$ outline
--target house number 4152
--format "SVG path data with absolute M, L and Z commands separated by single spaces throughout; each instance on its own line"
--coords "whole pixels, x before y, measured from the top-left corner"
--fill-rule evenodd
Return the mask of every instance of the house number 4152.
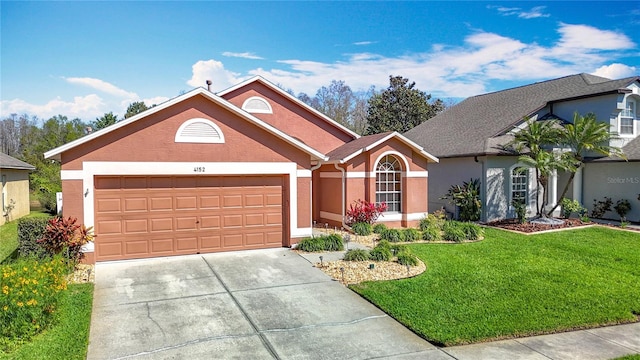
M 194 167 L 194 172 L 201 173 L 205 172 L 205 167 Z

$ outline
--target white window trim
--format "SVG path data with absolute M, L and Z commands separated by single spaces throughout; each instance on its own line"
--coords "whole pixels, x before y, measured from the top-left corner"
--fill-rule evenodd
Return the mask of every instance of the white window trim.
M 514 210 L 514 206 L 512 205 L 513 195 L 513 171 L 518 168 L 525 168 L 528 170 L 526 202 L 527 212 L 530 212 L 534 210 L 536 205 L 535 201 L 532 201 L 532 197 L 536 193 L 535 188 L 536 184 L 535 173 L 534 169 L 525 165 L 521 163 L 517 163 L 508 169 L 509 184 L 508 193 L 508 209 Z
M 376 186 L 375 195 L 376 204 L 378 192 L 377 188 L 378 180 L 377 176 L 378 174 L 378 168 L 381 160 L 387 156 L 394 156 L 398 161 L 400 168 L 398 172 L 400 175 L 399 184 L 400 182 L 400 199 L 399 201 L 400 207 L 399 211 L 387 211 L 382 214 L 402 214 L 404 205 L 403 197 L 404 193 L 403 182 L 403 173 L 409 170 L 409 168 L 407 159 L 401 154 L 395 151 L 387 151 L 379 156 L 374 164 L 374 169 L 372 178 L 375 182 Z M 406 166 L 404 172 L 402 168 L 402 165 Z
M 61 170 L 61 176 L 62 180 L 82 180 L 84 224 L 88 227 L 95 226 L 94 192 L 95 188 L 94 182 L 95 176 L 117 175 L 122 176 L 132 175 L 149 176 L 178 176 L 182 175 L 186 176 L 235 175 L 289 175 L 289 211 L 290 237 L 295 238 L 310 236 L 312 231 L 311 227 L 305 228 L 298 228 L 297 202 L 298 198 L 297 182 L 299 177 L 308 177 L 309 172 L 297 170 L 297 163 L 275 162 L 114 162 L 88 161 L 83 163 L 83 170 Z M 83 247 L 84 252 L 94 252 L 94 244 L 92 242 Z M 194 168 L 203 168 L 205 172 L 194 173 Z
M 637 128 L 636 130 L 638 119 L 638 105 L 639 101 L 634 98 L 627 98 L 625 102 L 625 110 L 621 111 L 618 117 L 618 135 L 621 137 L 635 137 L 637 133 Z M 631 119 L 632 133 L 622 133 L 622 120 L 623 118 L 627 119 Z M 633 103 L 634 110 L 632 116 L 633 117 L 623 116 L 623 115 L 626 110 L 629 103 Z
M 184 122 L 179 128 L 176 133 L 174 142 L 179 143 L 225 143 L 224 135 L 220 128 L 214 123 L 210 120 L 202 118 L 194 118 Z M 191 136 L 185 136 L 181 135 L 185 128 L 194 123 L 203 123 L 212 127 L 219 134 L 218 138 L 213 137 Z
M 272 114 L 273 112 L 272 108 L 269 102 L 265 99 L 261 97 L 257 96 L 253 96 L 248 98 L 243 102 L 242 109 L 250 113 L 257 113 Z M 247 108 L 247 105 L 253 100 L 257 100 L 264 103 L 268 108 L 268 110 Z

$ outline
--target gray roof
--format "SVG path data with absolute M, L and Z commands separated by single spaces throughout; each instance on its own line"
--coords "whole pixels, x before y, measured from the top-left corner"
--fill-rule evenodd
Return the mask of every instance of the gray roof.
M 27 163 L 12 157 L 4 153 L 0 153 L 0 168 L 5 169 L 16 169 L 31 170 L 35 170 L 35 167 Z
M 633 82 L 640 80 L 638 76 L 616 80 L 612 80 L 588 74 L 578 74 L 468 98 L 405 133 L 404 135 L 437 157 L 457 157 L 501 153 L 497 146 L 504 143 L 499 137 L 504 138 L 504 134 L 520 121 L 545 107 L 548 103 L 609 93 L 617 93 Z
M 640 161 L 640 136 L 632 140 L 622 147 L 622 149 L 627 161 Z M 611 161 L 624 161 L 626 160 L 618 157 L 604 157 L 600 158 L 591 159 L 589 160 L 597 162 L 606 161 L 604 162 Z

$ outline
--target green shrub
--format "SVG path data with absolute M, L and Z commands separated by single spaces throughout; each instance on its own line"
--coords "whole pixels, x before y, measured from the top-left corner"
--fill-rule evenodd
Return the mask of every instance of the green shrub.
M 583 206 L 582 208 L 581 203 L 576 200 L 572 200 L 565 198 L 563 198 L 561 202 L 562 212 L 562 214 L 564 218 L 569 218 L 573 212 L 574 213 L 575 213 L 582 217 L 586 210 Z
M 388 240 L 380 240 L 376 246 L 377 247 L 384 247 L 388 249 L 389 249 L 393 246 L 391 244 Z
M 66 268 L 66 261 L 58 256 L 50 260 L 44 261 L 33 258 L 19 260 L 10 264 L 4 265 L 0 268 L 0 286 L 2 293 L 0 297 L 0 350 L 7 352 L 12 350 L 10 347 L 27 341 L 48 327 L 53 320 L 61 291 L 66 290 L 67 285 L 65 280 Z
M 419 227 L 420 230 L 423 231 L 430 227 L 435 227 L 441 230 L 444 223 L 446 219 L 446 214 L 442 211 L 437 211 L 432 214 L 426 214 L 426 217 L 420 220 Z
M 460 227 L 464 233 L 467 240 L 476 240 L 480 239 L 481 236 L 483 236 L 483 228 L 478 225 L 474 223 L 472 223 L 466 222 L 468 223 L 463 223 L 459 224 Z
M 44 258 L 47 254 L 45 249 L 38 241 L 44 234 L 49 218 L 20 218 L 17 223 L 18 241 L 18 252 L 21 257 L 29 257 Z
M 324 250 L 329 251 L 340 251 L 344 250 L 343 238 L 340 235 L 336 234 L 330 234 L 332 235 L 325 236 L 324 239 Z
M 381 223 L 378 223 L 373 226 L 373 233 L 378 234 L 380 234 L 386 230 L 387 230 L 387 226 L 385 224 Z
M 402 252 L 397 255 L 397 259 L 398 263 L 405 266 L 409 265 L 410 266 L 417 266 L 419 263 L 418 258 L 413 254 L 407 251 L 403 251 L 405 252 Z
M 527 208 L 525 203 L 522 200 L 518 199 L 514 199 L 512 202 L 512 206 L 514 207 L 516 214 L 517 220 L 518 218 L 519 223 L 524 224 L 526 221 Z
M 349 249 L 345 254 L 343 260 L 346 261 L 366 261 L 370 259 L 369 257 L 369 253 L 367 250 L 361 249 Z
M 444 240 L 452 241 L 457 242 L 461 242 L 466 239 L 466 235 L 464 231 L 459 222 L 455 221 L 447 221 L 443 228 L 444 234 L 443 236 Z
M 390 249 L 393 254 L 396 255 L 400 253 L 409 251 L 407 246 L 402 244 L 393 244 L 395 245 L 391 245 Z
M 330 234 L 316 237 L 306 238 L 302 239 L 298 244 L 297 249 L 302 251 L 311 252 L 336 251 L 340 251 L 344 250 L 343 240 L 341 236 L 337 234 Z
M 420 232 L 416 229 L 412 228 L 407 228 L 403 230 L 403 232 L 404 240 L 408 242 L 413 242 L 418 240 L 422 237 L 421 236 Z
M 422 239 L 428 241 L 433 241 L 440 240 L 441 238 L 441 231 L 439 227 L 433 226 L 429 226 L 431 227 L 428 227 L 422 231 Z
M 324 251 L 325 246 L 324 241 L 324 236 L 320 237 L 316 237 L 304 238 L 298 242 L 297 249 L 302 251 L 311 252 L 319 252 Z
M 379 261 L 388 261 L 391 259 L 392 255 L 389 247 L 385 246 L 380 246 L 378 245 L 373 249 L 369 252 L 369 256 L 370 260 Z
M 352 225 L 352 229 L 355 234 L 362 236 L 366 236 L 371 234 L 373 230 L 372 225 L 368 223 L 363 222 L 359 222 Z
M 405 241 L 404 240 L 404 234 L 398 229 L 388 229 L 381 234 L 380 233 L 380 237 L 382 240 L 386 240 L 392 243 Z

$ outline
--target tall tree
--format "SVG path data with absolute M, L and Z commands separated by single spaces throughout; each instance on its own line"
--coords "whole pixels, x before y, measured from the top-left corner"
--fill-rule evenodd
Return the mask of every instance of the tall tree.
M 349 127 L 350 125 L 350 115 L 356 99 L 351 88 L 342 81 L 333 80 L 328 87 L 324 86 L 317 91 L 316 95 L 318 110 L 343 125 Z
M 24 140 L 32 129 L 36 127 L 38 120 L 35 116 L 30 119 L 28 115 L 25 114 L 18 117 L 18 114 L 11 114 L 10 116 L 0 121 L 0 151 L 11 156 L 19 158 L 23 147 L 25 146 Z
M 86 124 L 77 118 L 70 120 L 65 116 L 58 115 L 49 119 L 43 124 L 41 128 L 33 126 L 25 135 L 21 141 L 24 145 L 22 149 L 20 158 L 36 167 L 36 171 L 30 175 L 30 187 L 36 197 L 47 211 L 54 212 L 56 207 L 56 192 L 61 191 L 60 169 L 60 165 L 57 161 L 44 160 L 43 153 L 45 152 L 81 137 L 85 135 Z
M 444 110 L 444 103 L 439 99 L 430 102 L 431 95 L 415 88 L 415 82 L 409 82 L 409 80 L 401 76 L 389 76 L 390 84 L 388 88 L 383 91 L 372 96 L 369 100 L 368 117 L 367 115 L 368 126 L 365 134 L 371 134 L 380 133 L 388 131 L 396 131 L 403 133 L 420 124 Z
M 142 112 L 148 109 L 147 105 L 142 101 L 138 102 L 134 102 L 129 105 L 125 114 L 124 117 L 126 119 Z
M 113 112 L 108 112 L 110 113 L 105 113 L 102 117 L 96 118 L 96 119 L 92 124 L 92 129 L 95 130 L 99 130 L 108 126 L 115 124 L 118 120 L 117 115 L 114 115 Z
M 610 145 L 615 136 L 611 134 L 609 122 L 601 122 L 597 121 L 595 114 L 591 113 L 582 116 L 575 111 L 572 124 L 566 124 L 561 132 L 560 143 L 569 148 L 571 152 L 572 170 L 569 178 L 560 196 L 558 201 L 548 213 L 550 216 L 559 205 L 561 200 L 567 193 L 570 185 L 574 179 L 577 171 L 584 163 L 585 156 L 589 154 L 598 154 L 606 156 L 614 156 L 626 159 L 622 149 Z

